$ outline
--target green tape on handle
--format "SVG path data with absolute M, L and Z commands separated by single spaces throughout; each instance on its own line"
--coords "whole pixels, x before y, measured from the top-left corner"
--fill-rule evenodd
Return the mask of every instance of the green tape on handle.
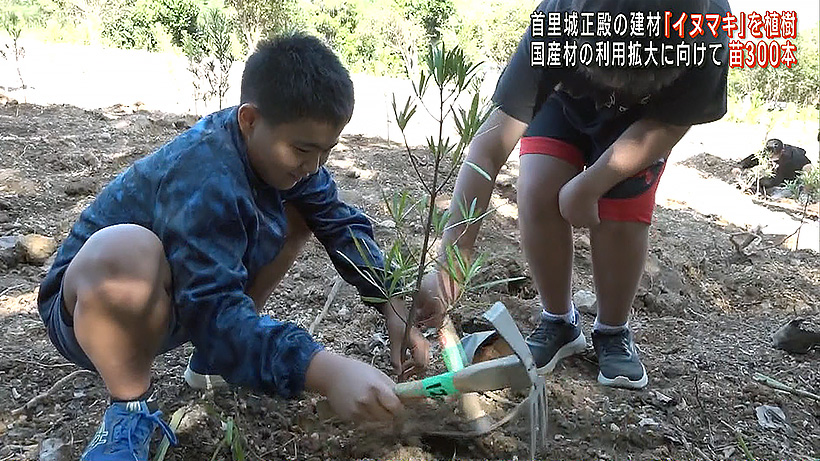
M 455 388 L 453 378 L 455 372 L 448 372 L 438 375 L 429 377 L 422 380 L 422 387 L 423 385 L 425 395 L 429 397 L 441 397 L 449 395 L 454 395 L 460 392 Z
M 454 372 L 464 368 L 464 357 L 463 348 L 459 342 L 455 346 L 451 346 L 442 350 L 443 359 L 448 370 Z

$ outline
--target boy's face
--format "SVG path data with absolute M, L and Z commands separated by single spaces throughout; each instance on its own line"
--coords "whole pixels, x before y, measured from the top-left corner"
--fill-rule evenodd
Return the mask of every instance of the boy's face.
M 331 150 L 337 143 L 344 125 L 337 126 L 331 123 L 305 119 L 273 126 L 265 120 L 253 104 L 243 104 L 239 109 L 238 118 L 241 132 L 246 142 L 250 165 L 265 183 L 280 190 L 290 189 L 299 181 L 305 177 L 316 172 L 327 160 Z

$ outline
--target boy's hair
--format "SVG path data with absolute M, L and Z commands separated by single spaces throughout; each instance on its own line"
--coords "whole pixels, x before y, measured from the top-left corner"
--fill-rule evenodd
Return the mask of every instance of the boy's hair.
M 653 94 L 670 85 L 685 72 L 686 68 L 673 66 L 631 67 L 598 67 L 594 59 L 589 66 L 579 65 L 579 69 L 587 78 L 591 84 L 601 89 L 618 92 L 624 100 L 637 99 Z M 672 11 L 672 18 L 679 18 L 683 11 L 688 16 L 692 14 L 705 14 L 709 0 L 637 0 L 612 2 L 599 0 L 571 0 L 572 9 L 579 12 L 608 11 L 613 19 L 621 13 L 629 19 L 632 12 L 642 12 L 646 15 L 651 12 L 660 12 L 662 18 L 664 11 Z M 629 41 L 639 41 L 642 50 L 649 45 L 649 41 L 654 41 L 657 48 L 670 44 L 691 43 L 695 41 L 687 32 L 682 39 L 675 34 L 670 34 L 670 38 L 665 38 L 662 32 L 660 37 L 628 37 Z M 602 40 L 599 36 L 590 38 L 582 38 L 579 42 L 579 46 L 586 41 L 592 42 L 593 50 L 595 50 L 595 40 Z M 624 40 L 613 35 L 603 40 Z
M 253 103 L 266 121 L 275 125 L 306 118 L 341 125 L 346 124 L 352 116 L 354 103 L 354 88 L 348 72 L 333 52 L 317 38 L 303 33 L 293 32 L 260 42 L 246 63 L 242 77 L 240 103 Z

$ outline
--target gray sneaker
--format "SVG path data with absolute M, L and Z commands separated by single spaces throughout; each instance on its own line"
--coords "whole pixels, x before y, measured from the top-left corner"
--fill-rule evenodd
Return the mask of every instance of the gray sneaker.
M 525 339 L 532 353 L 539 374 L 551 373 L 558 362 L 564 358 L 583 352 L 586 348 L 586 340 L 578 324 L 571 324 L 561 320 L 553 320 L 542 317 L 538 327 Z M 576 320 L 580 316 L 576 312 Z
M 639 358 L 632 333 L 629 329 L 625 328 L 621 332 L 610 334 L 593 331 L 592 336 L 594 348 L 598 358 L 599 368 L 598 382 L 607 386 L 640 389 L 647 385 L 648 379 L 645 369 Z

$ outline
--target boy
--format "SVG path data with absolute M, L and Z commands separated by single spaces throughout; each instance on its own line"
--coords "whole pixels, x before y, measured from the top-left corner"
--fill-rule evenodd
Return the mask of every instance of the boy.
M 634 12 L 660 12 L 660 37 L 647 38 L 647 32 L 615 38 L 613 30 L 596 38 L 572 32 L 560 38 L 540 34 L 545 56 L 555 41 L 563 44 L 577 40 L 577 49 L 586 46 L 597 56 L 591 62 L 554 66 L 535 66 L 533 25 L 527 31 L 498 82 L 493 99 L 498 106 L 473 141 L 467 159 L 495 177 L 517 142 L 521 139 L 518 190 L 518 205 L 521 243 L 542 303 L 541 322 L 527 340 L 541 373 L 551 372 L 559 360 L 584 350 L 587 344 L 570 298 L 573 251 L 572 226 L 590 228 L 594 280 L 599 306 L 591 338 L 599 361 L 598 381 L 605 385 L 640 389 L 647 384 L 647 374 L 640 360 L 627 319 L 643 270 L 656 187 L 670 151 L 691 125 L 720 119 L 726 111 L 727 41 L 725 34 L 710 40 L 724 45 L 714 53 L 708 45 L 705 65 L 688 67 L 660 66 L 599 65 L 597 41 L 638 42 L 641 62 L 647 60 L 652 39 L 656 48 L 691 42 L 689 20 L 684 38 L 673 30 L 670 39 L 664 39 L 664 10 L 672 10 L 672 23 L 683 14 L 713 13 L 724 17 L 730 8 L 725 0 L 646 0 L 603 2 L 596 0 L 551 0 L 542 2 L 535 11 L 546 19 L 558 12 L 563 33 L 573 10 L 596 34 L 600 18 L 624 16 L 631 23 Z M 416 302 L 426 323 L 438 323 L 445 300 L 454 295 L 454 285 L 443 270 L 427 276 Z M 476 199 L 485 210 L 494 186 L 470 168 L 462 168 L 455 186 L 451 223 L 462 220 L 457 201 Z M 468 256 L 473 250 L 478 224 L 465 230 L 462 225 L 449 230 L 442 245 L 456 243 Z M 592 21 L 581 12 L 593 12 Z
M 380 295 L 339 252 L 367 271 L 352 239 L 359 239 L 378 266 L 384 260 L 373 238 L 371 225 L 361 212 L 339 201 L 335 182 L 323 165 L 353 112 L 353 87 L 348 73 L 333 53 L 316 38 L 297 34 L 262 43 L 247 61 L 242 78 L 240 106 L 214 113 L 151 155 L 136 162 L 107 186 L 83 213 L 60 248 L 55 263 L 42 283 L 37 304 L 51 339 L 61 354 L 80 366 L 100 372 L 111 398 L 99 429 L 81 457 L 82 461 L 147 460 L 151 435 L 158 426 L 173 442 L 177 441 L 150 397 L 153 358 L 190 340 L 196 348 L 185 374 L 186 382 L 196 387 L 232 383 L 290 399 L 306 389 L 324 394 L 338 415 L 348 419 L 389 419 L 403 410 L 390 378 L 370 365 L 326 351 L 301 328 L 257 314 L 294 260 L 311 232 L 322 242 L 340 274 L 366 297 Z M 406 310 L 400 302 L 377 306 L 386 317 L 394 365 L 401 365 L 398 355 Z M 426 366 L 428 345 L 416 329 L 411 337 L 416 365 Z

